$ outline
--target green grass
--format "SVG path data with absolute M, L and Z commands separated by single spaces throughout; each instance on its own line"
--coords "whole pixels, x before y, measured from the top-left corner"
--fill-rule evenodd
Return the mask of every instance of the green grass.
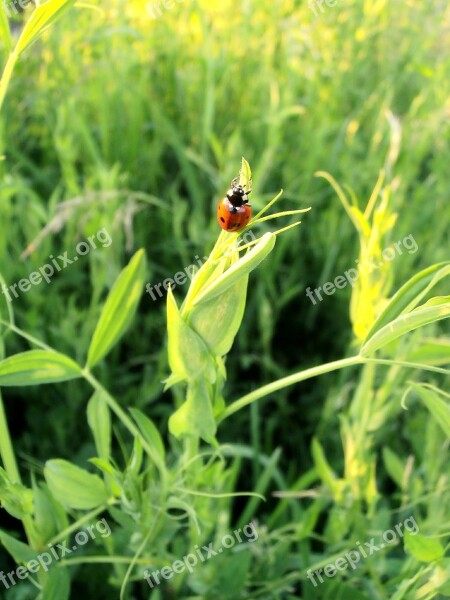
M 107 390 L 112 417 L 111 452 L 123 496 L 104 513 L 114 530 L 112 538 L 93 542 L 47 579 L 35 577 L 46 590 L 40 598 L 62 600 L 71 576 L 71 598 L 117 598 L 122 585 L 124 599 L 221 598 L 431 599 L 450 596 L 448 558 L 420 554 L 430 541 L 448 544 L 449 491 L 447 374 L 400 366 L 400 359 L 445 369 L 450 361 L 448 319 L 411 331 L 376 354 L 393 364 L 351 362 L 359 350 L 349 313 L 359 298 L 349 285 L 314 306 L 305 293 L 353 267 L 360 254 L 360 239 L 334 189 L 317 171 L 328 172 L 342 188 L 349 202 L 364 212 L 381 170 L 386 174 L 381 192 L 389 196 L 388 208 L 374 236 L 381 249 L 412 233 L 419 250 L 398 256 L 391 262 L 384 290 L 373 297 L 377 312 L 413 274 L 449 258 L 450 186 L 448 179 L 450 88 L 449 8 L 443 3 L 340 2 L 316 18 L 306 4 L 292 0 L 249 2 L 179 2 L 155 21 L 146 13 L 145 2 L 115 0 L 95 9 L 73 7 L 16 62 L 0 116 L 0 274 L 10 286 L 65 251 L 73 254 L 76 244 L 104 227 L 112 235 L 112 246 L 95 250 L 52 280 L 21 295 L 11 306 L 17 327 L 83 365 L 106 298 L 118 276 L 138 249 L 144 248 L 148 264 L 143 282 L 159 283 L 212 251 L 219 234 L 214 210 L 245 155 L 252 167 L 254 215 L 283 188 L 277 211 L 312 207 L 300 226 L 279 236 L 275 248 L 251 276 L 244 319 L 226 360 L 225 413 L 216 397 L 217 436 L 223 460 L 203 441 L 198 448 L 208 456 L 195 460 L 198 438 L 190 444 L 169 434 L 169 419 L 186 398 L 183 383 L 165 392 L 161 382 L 169 376 L 166 335 L 166 302 L 143 293 L 137 313 L 122 338 L 95 368 L 95 377 L 41 386 L 2 388 L 8 430 L 1 430 L 2 465 L 11 476 L 16 468 L 8 442 L 10 434 L 24 487 L 44 480 L 44 463 L 59 458 L 101 475 L 87 460 L 100 455 L 99 424 L 91 426 L 98 400 L 90 400 L 90 424 L 85 413 L 93 390 Z M 258 520 L 259 540 L 240 553 L 229 552 L 152 592 L 143 579 L 142 568 L 158 568 L 254 519 Z M 315 570 L 401 522 L 413 514 L 421 533 L 367 558 L 354 570 L 339 574 L 315 588 L 305 575 L 309 567 Z M 163 464 L 142 455 L 139 413 L 129 414 L 129 407 L 140 410 L 156 424 L 165 448 Z M 12 515 L 0 478 L 0 528 L 37 549 L 28 513 L 21 521 Z M 7 357 L 36 347 L 7 327 L 2 328 L 1 356 Z M 38 533 L 46 544 L 87 512 L 70 506 L 67 517 Z M 37 589 L 26 580 L 0 596 L 18 600 L 38 598 Z M 302 377 L 301 372 L 344 359 L 349 367 L 315 378 Z M 270 220 L 254 227 L 258 236 L 297 220 L 293 215 L 275 226 Z M 264 396 L 262 386 L 297 373 L 297 385 L 278 385 Z M 373 280 L 360 290 L 360 316 L 375 285 Z M 0 571 L 14 568 L 10 555 L 1 549 Z M 439 281 L 432 295 L 448 295 L 448 278 Z M 188 284 L 173 291 L 179 307 L 187 294 Z M 1 318 L 8 321 L 7 302 L 1 296 Z M 114 496 L 111 473 L 102 480 Z M 255 492 L 267 498 L 237 496 L 237 492 Z M 126 570 L 136 554 L 139 567 Z M 57 227 L 41 235 L 49 222 Z M 39 243 L 20 258 L 35 239 Z M 109 422 L 109 409 L 99 422 Z M 212 496 L 195 496 L 185 489 Z M 388 227 L 390 213 L 398 216 Z

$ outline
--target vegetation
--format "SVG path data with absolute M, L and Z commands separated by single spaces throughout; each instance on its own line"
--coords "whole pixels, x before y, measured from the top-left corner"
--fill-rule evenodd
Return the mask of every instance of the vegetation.
M 443 3 L 340 2 L 317 13 L 297 1 L 149 3 L 117 0 L 102 5 L 53 0 L 15 16 L 5 3 L 0 9 L 3 73 L 0 85 L 0 228 L 0 459 L 0 597 L 15 600 L 111 599 L 275 599 L 416 600 L 450 597 L 448 445 L 450 436 L 449 221 L 450 8 Z M 242 185 L 253 179 L 253 220 L 239 235 L 219 231 L 215 206 L 239 170 Z M 199 563 L 201 547 L 224 550 Z

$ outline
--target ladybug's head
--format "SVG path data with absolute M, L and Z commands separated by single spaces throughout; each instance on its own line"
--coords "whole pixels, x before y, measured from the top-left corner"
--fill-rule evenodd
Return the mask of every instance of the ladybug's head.
M 235 206 L 241 206 L 244 204 L 248 203 L 248 198 L 247 193 L 241 184 L 235 184 L 233 179 L 231 188 L 227 192 L 227 197 L 230 202 Z

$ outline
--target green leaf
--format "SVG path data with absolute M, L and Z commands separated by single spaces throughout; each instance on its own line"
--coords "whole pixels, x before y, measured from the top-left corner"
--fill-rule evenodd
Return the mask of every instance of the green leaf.
M 177 438 L 190 435 L 195 436 L 199 436 L 208 443 L 215 444 L 215 435 L 217 428 L 213 413 L 213 409 L 207 384 L 204 378 L 202 377 L 189 382 L 186 401 L 182 405 L 169 419 L 169 431 Z
M 337 481 L 338 481 L 336 476 L 332 470 L 325 456 L 325 454 L 321 445 L 317 438 L 313 438 L 311 447 L 314 464 L 318 474 L 323 483 L 328 486 L 333 493 L 338 491 Z
M 75 362 L 65 355 L 55 352 L 44 350 L 31 350 L 11 356 L 0 362 L 0 386 L 28 386 L 72 380 L 81 377 L 82 373 L 81 369 Z
M 436 388 L 413 383 L 411 386 L 419 396 L 435 420 L 447 436 L 450 439 L 450 406 L 438 394 L 442 393 Z
M 230 351 L 235 337 L 240 327 L 245 309 L 248 281 L 249 277 L 245 274 L 239 282 L 225 290 L 220 296 L 194 306 L 190 313 L 188 322 L 209 347 L 211 353 L 215 356 L 224 356 Z
M 68 527 L 68 521 L 66 513 L 63 507 L 51 494 L 47 486 L 42 481 L 39 485 L 33 482 L 34 508 L 34 521 L 37 533 L 40 537 L 40 546 L 44 545 L 60 531 Z
M 4 3 L 0 1 L 0 38 L 3 42 L 5 46 L 8 53 L 11 52 L 12 46 L 11 35 L 7 16 Z
M 108 406 L 103 397 L 103 393 L 98 390 L 92 396 L 88 404 L 87 411 L 88 423 L 93 434 L 98 455 L 102 460 L 109 461 L 111 444 L 111 418 Z
M 70 593 L 70 584 L 71 582 L 68 569 L 66 568 L 52 568 L 46 575 L 45 583 L 42 592 L 42 598 L 46 600 L 68 600 Z
M 89 462 L 96 466 L 100 470 L 105 474 L 106 478 L 106 482 L 107 488 L 112 496 L 119 497 L 121 496 L 122 490 L 121 483 L 122 485 L 122 477 L 120 473 L 108 462 L 98 457 L 90 458 Z
M 368 333 L 364 342 L 365 345 L 373 336 L 378 331 L 387 325 L 402 314 L 413 310 L 425 296 L 437 283 L 450 274 L 450 262 L 440 262 L 419 272 L 404 284 L 395 294 L 390 300 L 372 325 Z
M 397 318 L 380 329 L 361 347 L 361 355 L 367 356 L 405 334 L 415 329 L 435 322 L 450 317 L 450 303 L 446 297 L 438 299 L 433 299 L 427 303 L 406 314 L 402 314 Z
M 109 462 L 97 457 L 93 458 L 89 459 L 89 462 L 93 464 L 103 472 L 113 478 L 120 479 L 120 474 Z
M 215 280 L 193 299 L 193 305 L 210 300 L 225 292 L 230 287 L 242 281 L 242 278 L 248 274 L 258 266 L 268 255 L 274 247 L 276 240 L 276 235 L 270 232 L 264 234 L 257 244 L 233 265 Z
M 403 488 L 404 466 L 402 462 L 396 454 L 388 447 L 383 447 L 382 451 L 383 459 L 384 464 L 387 471 L 390 476 L 400 489 Z
M 54 497 L 64 506 L 68 508 L 79 509 L 93 509 L 107 502 L 108 498 L 107 488 L 101 478 L 96 475 L 92 474 L 69 462 L 61 459 L 56 459 L 47 461 L 44 470 L 44 475 L 50 490 Z
M 137 309 L 145 281 L 145 255 L 143 250 L 138 250 L 127 265 L 121 272 L 111 290 L 104 306 L 90 345 L 87 362 L 87 367 L 92 367 L 102 359 L 118 341 L 130 324 Z
M 58 19 L 74 4 L 76 0 L 48 0 L 36 7 L 26 24 L 16 45 L 15 52 L 19 55 L 36 41 L 46 28 Z
M 165 469 L 165 451 L 162 439 L 158 430 L 152 421 L 138 409 L 131 408 L 130 411 L 148 445 L 147 448 L 152 451 L 151 454 L 151 458 L 160 469 Z
M 339 582 L 335 580 L 333 583 L 336 587 L 329 586 L 324 592 L 323 596 L 320 596 L 320 600 L 369 600 L 369 596 L 363 591 L 359 590 L 352 586 L 340 581 Z M 314 579 L 317 586 L 318 579 Z M 318 596 L 314 597 L 318 599 Z
M 413 557 L 422 562 L 430 562 L 438 560 L 444 556 L 444 549 L 438 539 L 428 538 L 418 533 L 415 534 L 405 531 L 404 542 L 404 547 Z
M 1 529 L 0 532 L 0 540 L 5 548 L 13 558 L 17 564 L 28 562 L 36 558 L 36 552 L 31 547 L 9 535 Z
M 239 181 L 240 185 L 242 185 L 245 190 L 251 190 L 252 186 L 252 175 L 250 166 L 247 160 L 243 157 L 242 157 L 240 173 L 239 174 Z
M 169 364 L 172 372 L 178 381 L 184 380 L 188 381 L 193 377 L 205 372 L 208 380 L 214 382 L 216 374 L 212 357 L 206 345 L 200 336 L 190 327 L 189 327 L 181 316 L 170 287 L 167 296 L 167 318 L 168 340 L 168 354 Z
M 20 519 L 24 519 L 25 517 L 33 514 L 33 491 L 16 481 L 11 481 L 4 469 L 0 467 L 0 506 L 15 518 Z
M 226 550 L 217 557 L 215 561 L 210 561 L 205 564 L 203 569 L 196 569 L 189 579 L 191 587 L 196 594 L 195 598 L 213 598 L 223 600 L 236 600 L 236 598 L 242 598 L 249 597 L 246 593 L 246 585 L 250 578 L 250 571 L 252 556 L 251 552 L 247 551 L 238 552 L 234 554 Z M 271 593 L 272 598 L 281 597 L 275 593 Z M 265 594 L 265 598 L 270 597 Z
M 142 439 L 138 436 L 135 436 L 133 442 L 133 449 L 129 458 L 127 462 L 127 471 L 137 476 L 138 475 L 142 465 L 143 457 Z
M 450 338 L 430 338 L 420 340 L 420 345 L 410 350 L 406 357 L 406 361 L 430 365 L 437 366 L 441 366 L 450 363 Z

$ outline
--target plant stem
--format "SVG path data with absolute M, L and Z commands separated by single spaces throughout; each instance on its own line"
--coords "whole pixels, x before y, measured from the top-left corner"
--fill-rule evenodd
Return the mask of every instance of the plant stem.
M 219 423 L 244 407 L 261 398 L 291 385 L 295 384 L 310 378 L 340 369 L 352 366 L 363 364 L 367 360 L 363 357 L 357 355 L 352 357 L 335 361 L 301 371 L 285 377 L 257 389 L 242 397 L 227 407 L 219 418 Z
M 239 410 L 259 399 L 281 389 L 310 378 L 347 367 L 364 364 L 377 364 L 390 366 L 395 365 L 407 368 L 412 368 L 434 372 L 442 373 L 448 375 L 450 374 L 449 370 L 424 364 L 405 361 L 373 358 L 356 355 L 352 357 L 335 361 L 301 371 L 275 381 L 251 392 L 229 405 L 219 417 L 218 424 Z

